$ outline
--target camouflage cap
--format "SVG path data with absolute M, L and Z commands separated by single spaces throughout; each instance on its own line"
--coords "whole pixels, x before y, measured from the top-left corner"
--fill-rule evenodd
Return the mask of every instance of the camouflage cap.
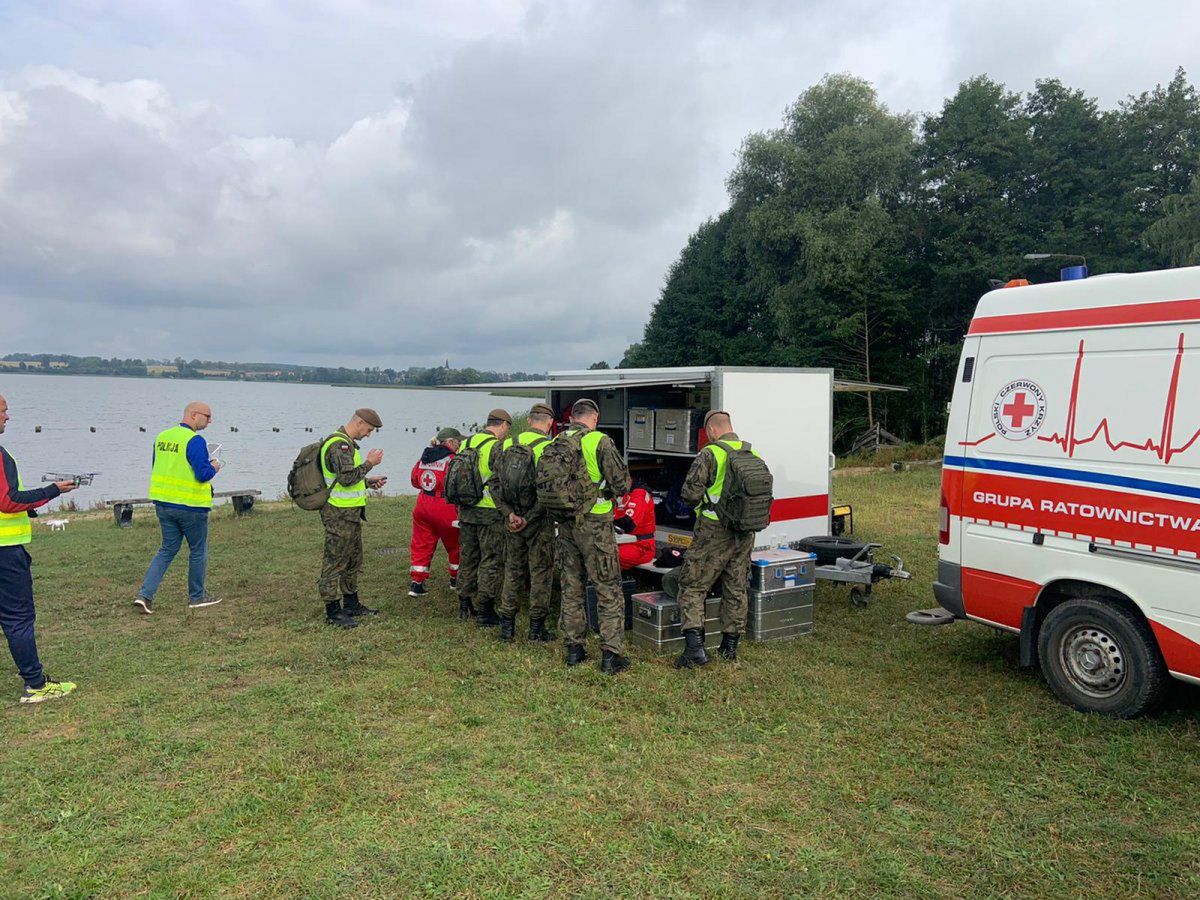
M 722 410 L 709 410 L 706 414 L 703 420 L 703 426 L 707 427 L 711 419 L 716 416 L 724 416 L 729 418 L 729 413 Z
M 511 425 L 512 421 L 512 417 L 508 411 L 501 408 L 497 408 L 489 411 L 487 418 L 504 421 Z
M 381 418 L 375 410 L 368 408 L 360 408 L 355 411 L 354 415 L 369 425 L 375 428 L 380 428 L 383 424 Z
M 538 402 L 532 405 L 529 411 L 529 415 L 544 415 L 553 418 L 554 416 L 554 411 L 552 407 L 545 403 Z
M 597 403 L 589 398 L 582 398 L 574 402 L 571 408 L 571 415 L 576 416 L 592 413 L 599 414 L 599 409 Z
M 436 435 L 436 440 L 440 443 L 449 440 L 463 440 L 464 435 L 455 428 L 451 427 L 447 427 L 439 430 Z

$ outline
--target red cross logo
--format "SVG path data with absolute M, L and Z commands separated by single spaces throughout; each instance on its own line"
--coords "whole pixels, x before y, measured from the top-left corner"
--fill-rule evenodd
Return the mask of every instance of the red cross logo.
M 1026 402 L 1026 393 L 1017 391 L 1014 395 L 1013 401 L 1002 408 L 1003 414 L 1010 419 L 1013 428 L 1020 429 L 1023 425 L 1025 418 L 1034 414 L 1036 407 L 1032 404 Z

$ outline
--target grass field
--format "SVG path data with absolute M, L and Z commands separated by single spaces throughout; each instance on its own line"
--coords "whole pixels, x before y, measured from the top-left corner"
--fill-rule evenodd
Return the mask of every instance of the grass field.
M 1121 722 L 1077 714 L 1058 704 L 1034 673 L 1018 669 L 1016 638 L 968 624 L 925 630 L 903 622 L 905 611 L 933 605 L 937 472 L 922 470 L 838 478 L 835 497 L 855 503 L 858 532 L 902 553 L 915 579 L 882 584 L 871 607 L 850 608 L 844 590 L 819 589 L 816 632 L 791 644 L 745 647 L 741 661 L 682 673 L 635 650 L 635 669 L 617 679 L 562 667 L 559 647 L 502 646 L 488 633 L 456 621 L 442 573 L 426 601 L 405 597 L 410 500 L 377 501 L 371 506 L 362 597 L 385 611 L 374 624 L 344 634 L 322 625 L 314 585 L 321 537 L 317 516 L 274 504 L 236 520 L 227 506 L 214 512 L 209 579 L 223 605 L 187 613 L 182 557 L 169 574 L 152 617 L 136 615 L 130 602 L 159 537 L 153 514 L 140 509 L 130 531 L 101 520 L 75 522 L 62 534 L 37 528 L 34 547 L 41 652 L 49 672 L 81 684 L 72 698 L 32 707 L 16 705 L 19 688 L 11 669 L 0 714 L 0 893 L 12 896 L 211 895 L 399 896 L 410 895 L 878 895 L 1197 896 L 1200 892 L 1198 692 L 1181 688 L 1158 718 Z

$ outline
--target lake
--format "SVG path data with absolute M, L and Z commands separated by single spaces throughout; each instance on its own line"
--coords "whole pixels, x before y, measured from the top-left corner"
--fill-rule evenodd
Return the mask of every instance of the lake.
M 377 447 L 384 451 L 384 462 L 375 472 L 389 476 L 385 494 L 415 493 L 409 482 L 410 469 L 439 427 L 452 426 L 466 432 L 499 405 L 514 414 L 527 409 L 536 400 L 469 391 L 359 388 L 259 382 L 69 376 L 0 373 L 0 393 L 8 399 L 10 419 L 0 442 L 17 458 L 26 487 L 37 487 L 44 472 L 99 472 L 92 487 L 81 487 L 70 496 L 84 507 L 105 499 L 147 496 L 153 438 L 162 430 L 178 423 L 185 404 L 196 399 L 211 404 L 214 422 L 202 433 L 211 445 L 221 443 L 220 457 L 226 465 L 213 481 L 215 491 L 243 488 L 260 488 L 264 499 L 274 499 L 285 492 L 287 475 L 298 450 L 346 423 L 357 407 L 374 407 L 386 426 L 364 442 L 362 451 Z

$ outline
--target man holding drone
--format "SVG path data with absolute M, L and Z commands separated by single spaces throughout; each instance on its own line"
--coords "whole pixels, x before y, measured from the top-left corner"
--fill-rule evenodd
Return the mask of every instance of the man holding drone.
M 32 511 L 76 487 L 75 480 L 58 481 L 41 488 L 24 490 L 15 459 L 0 446 L 0 623 L 12 656 L 26 685 L 20 703 L 35 703 L 62 697 L 76 688 L 75 683 L 50 680 L 44 673 L 37 651 L 34 635 L 35 612 L 31 571 L 31 558 L 26 548 L 32 537 L 30 518 Z M 9 417 L 7 400 L 0 395 L 0 435 L 4 432 Z

